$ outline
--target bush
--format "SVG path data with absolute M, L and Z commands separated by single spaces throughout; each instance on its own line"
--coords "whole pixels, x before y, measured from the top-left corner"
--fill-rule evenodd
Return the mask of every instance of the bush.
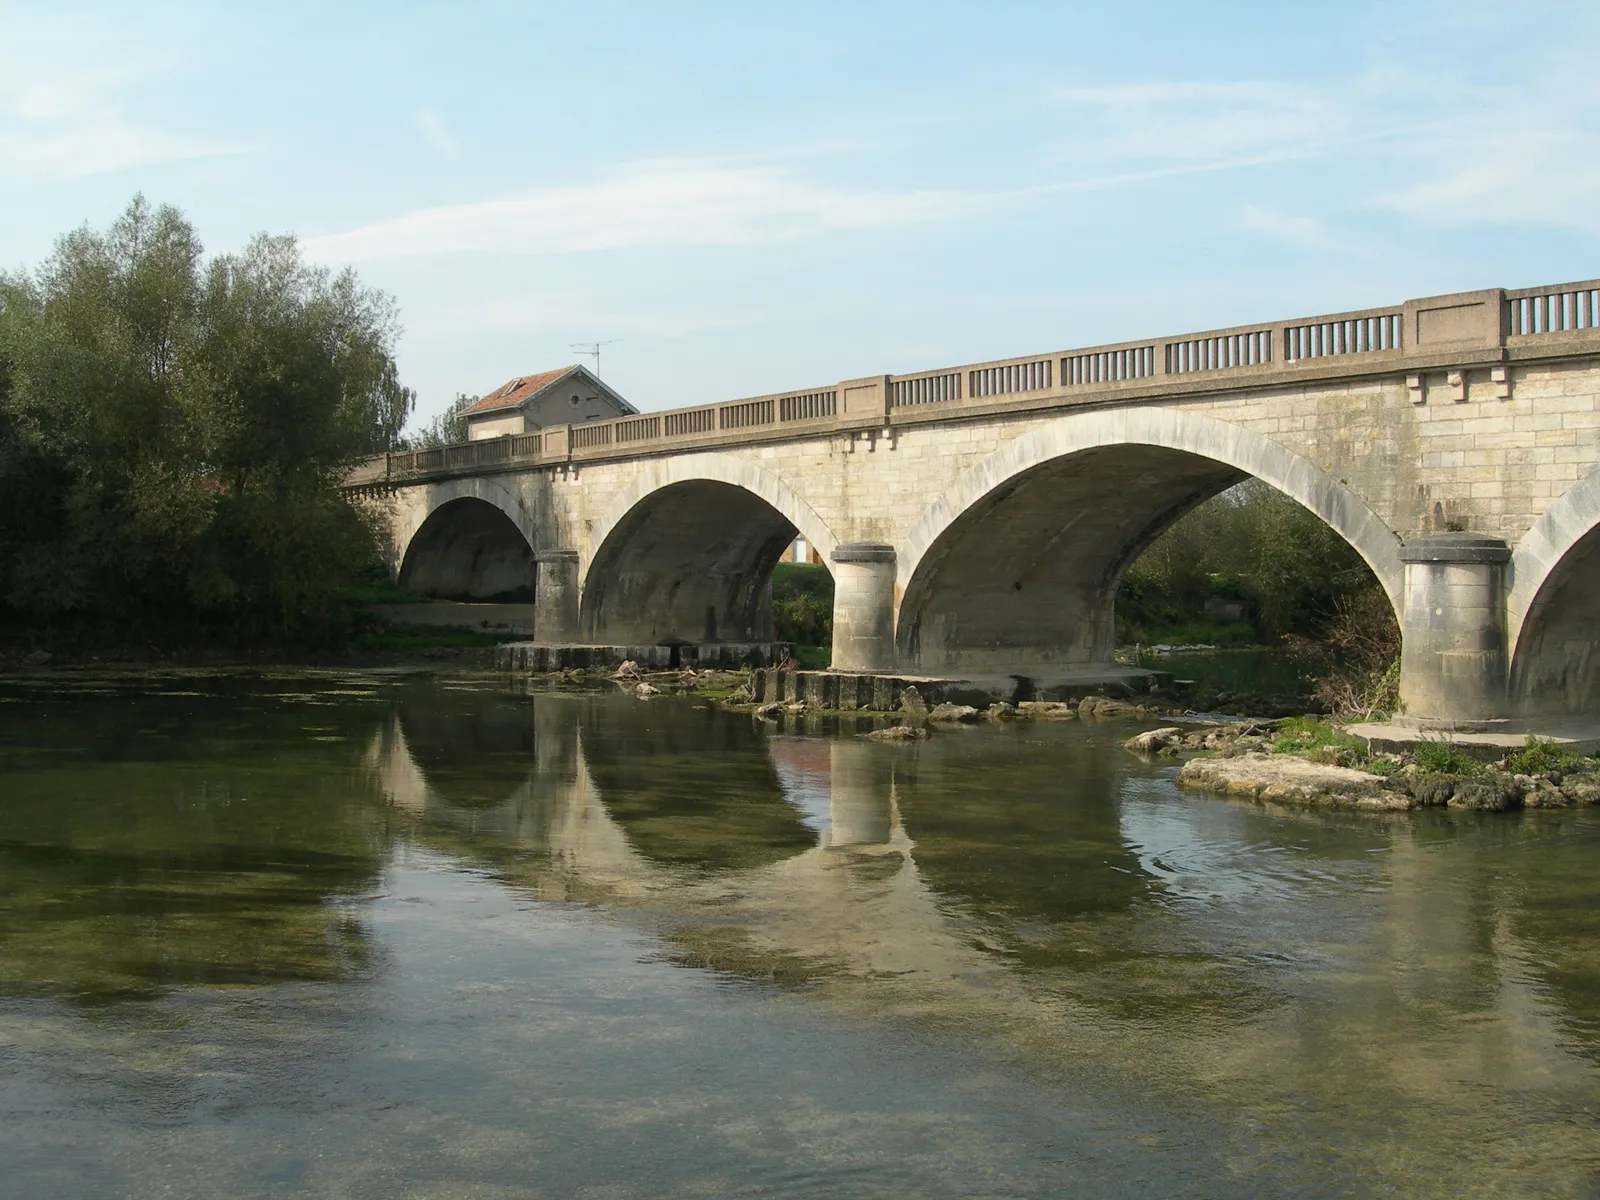
M 1564 750 L 1553 739 L 1543 739 L 1529 734 L 1523 748 L 1508 755 L 1506 759 L 1506 768 L 1511 774 L 1541 775 L 1554 771 L 1564 771 L 1578 764 L 1580 759 Z
M 1422 771 L 1432 774 L 1473 775 L 1481 772 L 1483 765 L 1468 755 L 1452 741 L 1445 739 L 1427 739 L 1418 743 L 1413 753 L 1413 760 Z
M 780 563 L 773 569 L 772 584 L 774 633 L 777 640 L 792 642 L 799 646 L 831 646 L 832 636 L 833 580 L 826 568 L 816 564 Z

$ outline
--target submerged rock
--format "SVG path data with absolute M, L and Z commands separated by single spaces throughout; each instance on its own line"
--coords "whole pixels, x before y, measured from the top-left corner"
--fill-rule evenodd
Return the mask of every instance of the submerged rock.
M 1124 749 L 1144 754 L 1155 754 L 1164 752 L 1175 753 L 1184 740 L 1183 730 L 1177 727 L 1163 727 L 1138 734 L 1124 742 Z
M 929 738 L 929 731 L 924 727 L 919 726 L 897 725 L 871 731 L 865 735 L 868 739 L 890 742 L 897 742 L 921 740 Z
M 997 701 L 990 705 L 983 714 L 986 719 L 996 721 L 1011 718 L 1017 715 L 1017 707 L 1009 702 Z
M 1028 719 L 1043 720 L 1071 720 L 1077 717 L 1075 709 L 1069 704 L 1061 702 L 1039 701 L 1027 701 L 1017 705 L 1018 716 Z
M 981 716 L 979 710 L 972 706 L 943 702 L 933 708 L 928 714 L 928 720 L 946 722 L 976 722 Z
M 1105 719 L 1134 715 L 1143 712 L 1141 708 L 1127 702 L 1100 696 L 1090 696 L 1082 699 L 1077 706 L 1077 716 L 1088 718 Z
M 633 688 L 633 694 L 640 699 L 646 699 L 660 694 L 660 689 L 647 682 L 641 682 Z
M 763 720 L 772 720 L 784 712 L 784 704 L 777 702 L 770 702 L 758 706 L 754 711 L 754 716 Z

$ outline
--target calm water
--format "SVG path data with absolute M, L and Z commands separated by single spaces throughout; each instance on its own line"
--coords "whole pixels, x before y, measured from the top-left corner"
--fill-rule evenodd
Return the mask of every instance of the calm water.
M 1600 812 L 1316 816 L 1179 794 L 1165 768 L 1121 752 L 1122 724 L 955 728 L 913 747 L 812 731 L 780 733 L 688 703 L 505 693 L 493 684 L 328 675 L 304 678 L 0 682 L 0 1195 L 326 1197 L 1600 1195 Z

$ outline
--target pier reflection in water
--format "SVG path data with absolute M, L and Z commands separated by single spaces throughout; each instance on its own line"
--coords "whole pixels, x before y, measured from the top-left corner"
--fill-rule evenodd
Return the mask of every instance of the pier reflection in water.
M 721 1194 L 742 1189 L 882 1195 L 1230 1193 L 1240 1188 L 1326 1193 L 1584 1192 L 1600 1175 L 1600 924 L 1597 814 L 1294 814 L 1177 794 L 1165 769 L 1124 754 L 1120 726 L 954 728 L 915 746 L 883 746 L 824 726 L 788 733 L 690 704 L 353 680 L 66 688 L 6 695 L 0 756 L 0 1018 L 7 1022 L 0 1161 L 35 1191 L 147 1191 L 194 1175 L 218 1190 L 373 1195 L 390 1188 L 566 1194 L 588 1185 L 623 1194 Z M 159 1136 L 159 1162 L 125 1152 Z M 141 1105 L 162 1096 L 159 1129 Z

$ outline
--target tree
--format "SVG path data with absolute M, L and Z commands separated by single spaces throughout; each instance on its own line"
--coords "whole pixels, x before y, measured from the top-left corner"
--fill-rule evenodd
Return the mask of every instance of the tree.
M 401 439 L 402 444 L 406 449 L 418 450 L 459 443 L 468 440 L 466 412 L 480 400 L 479 396 L 458 393 L 455 399 L 446 409 L 420 430 Z
M 102 629 L 202 627 L 236 636 L 302 635 L 327 622 L 338 588 L 375 553 L 374 528 L 339 486 L 352 463 L 394 445 L 414 398 L 398 381 L 391 348 L 398 331 L 393 303 L 346 271 L 336 275 L 303 262 L 293 238 L 258 236 L 242 252 L 206 261 L 194 230 L 176 209 L 136 198 L 105 234 L 83 228 L 61 238 L 52 257 L 34 273 L 0 277 L 0 608 L 25 619 L 97 621 Z

